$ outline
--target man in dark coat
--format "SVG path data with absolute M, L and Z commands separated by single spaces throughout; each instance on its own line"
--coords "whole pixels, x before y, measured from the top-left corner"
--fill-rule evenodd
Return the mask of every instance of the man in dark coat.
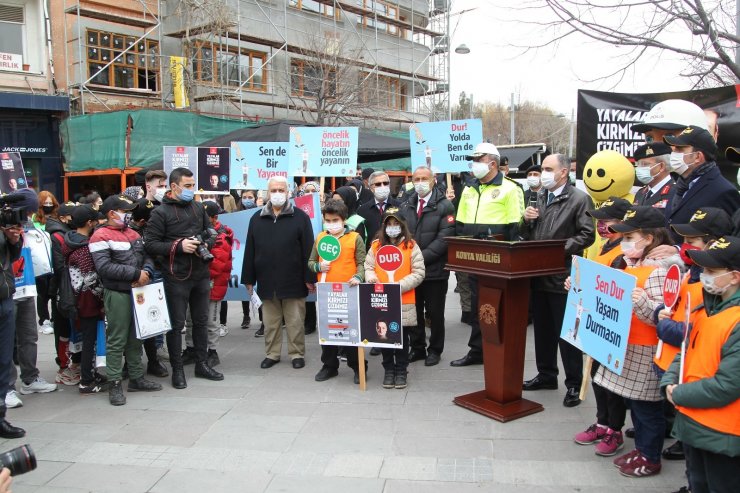
M 636 177 L 644 186 L 635 194 L 634 205 L 643 206 L 651 206 L 659 209 L 665 214 L 667 206 L 673 196 L 675 183 L 669 174 L 671 147 L 661 142 L 653 142 L 641 146 L 636 149 L 634 154 Z
M 390 196 L 390 180 L 388 175 L 382 171 L 376 171 L 371 174 L 368 179 L 369 187 L 375 198 L 362 204 L 358 209 L 357 214 L 364 218 L 367 232 L 366 243 L 366 248 L 370 246 L 380 226 L 383 213 L 388 206 L 398 206 L 399 202 Z
M 286 177 L 276 176 L 268 181 L 268 201 L 259 213 L 252 215 L 247 236 L 242 272 L 242 279 L 251 297 L 256 283 L 257 293 L 262 301 L 262 320 L 264 324 L 266 356 L 260 367 L 264 369 L 270 368 L 280 361 L 282 346 L 282 326 L 284 321 L 288 338 L 288 353 L 292 361 L 292 366 L 297 369 L 305 367 L 305 339 L 304 322 L 306 311 L 305 299 L 310 291 L 314 291 L 315 276 L 308 268 L 308 262 L 314 240 L 313 230 L 308 215 L 288 202 L 288 185 Z
M 675 187 L 675 194 L 666 207 L 667 224 L 687 224 L 698 208 L 705 207 L 714 207 L 722 209 L 732 216 L 740 207 L 740 196 L 735 186 L 723 177 L 715 161 L 718 151 L 716 144 L 708 131 L 696 126 L 689 126 L 676 136 L 665 136 L 664 141 L 674 149 L 671 158 L 671 169 L 679 175 Z M 677 244 L 684 240 L 672 230 L 673 238 Z
M 445 332 L 444 318 L 445 304 L 448 287 L 449 272 L 444 269 L 447 259 L 447 243 L 444 238 L 455 234 L 455 208 L 435 184 L 435 179 L 431 168 L 423 166 L 416 169 L 412 176 L 414 191 L 400 209 L 412 235 L 422 251 L 426 272 L 424 280 L 416 289 L 416 308 L 418 325 L 411 331 L 409 361 L 425 360 L 425 366 L 433 366 L 439 363 L 444 346 Z M 426 348 L 425 309 L 431 322 L 428 352 Z

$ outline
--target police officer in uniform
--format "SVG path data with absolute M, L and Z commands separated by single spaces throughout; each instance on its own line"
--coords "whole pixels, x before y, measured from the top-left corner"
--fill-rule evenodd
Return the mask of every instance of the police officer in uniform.
M 650 206 L 660 209 L 664 214 L 667 205 L 672 197 L 675 183 L 670 174 L 670 160 L 671 148 L 664 143 L 654 142 L 640 146 L 634 152 L 636 177 L 644 186 L 635 194 L 634 205 L 643 206 Z
M 499 170 L 500 155 L 495 145 L 488 143 L 477 144 L 473 155 L 466 157 L 472 161 L 471 170 L 476 180 L 464 189 L 460 198 L 456 219 L 456 236 L 465 236 L 486 237 L 490 235 L 502 235 L 504 240 L 515 240 L 518 235 L 518 228 L 523 216 L 524 205 L 522 189 L 511 180 L 507 180 Z M 471 333 L 468 345 L 471 349 L 464 357 L 450 362 L 451 366 L 466 366 L 482 363 L 482 342 L 478 316 L 478 293 L 477 278 L 470 275 L 471 303 Z

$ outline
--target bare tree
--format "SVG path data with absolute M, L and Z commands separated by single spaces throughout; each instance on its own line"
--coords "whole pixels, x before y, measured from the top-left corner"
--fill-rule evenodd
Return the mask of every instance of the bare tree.
M 278 84 L 292 107 L 301 114 L 303 120 L 322 126 L 336 126 L 344 124 L 359 124 L 370 117 L 376 119 L 391 111 L 381 103 L 393 97 L 401 97 L 399 92 L 389 85 L 387 77 L 378 77 L 377 71 L 362 61 L 362 49 L 352 49 L 350 40 L 336 37 L 329 33 L 306 36 L 300 47 L 290 61 L 290 70 Z
M 555 44 L 567 37 L 581 35 L 600 42 L 627 48 L 623 61 L 616 70 L 599 79 L 620 76 L 620 80 L 637 61 L 648 53 L 671 53 L 680 55 L 686 62 L 686 69 L 680 74 L 694 81 L 695 88 L 731 84 L 740 78 L 740 64 L 735 54 L 740 38 L 737 34 L 735 2 L 723 0 L 534 0 L 519 8 L 525 11 L 548 9 L 555 17 L 545 21 L 526 21 L 546 28 L 551 33 L 542 44 L 523 48 L 537 48 Z M 675 42 L 679 36 L 683 42 Z

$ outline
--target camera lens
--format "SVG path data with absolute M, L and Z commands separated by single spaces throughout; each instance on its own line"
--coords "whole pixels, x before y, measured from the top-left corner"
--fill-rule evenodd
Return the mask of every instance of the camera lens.
M 35 455 L 30 445 L 26 444 L 6 452 L 0 454 L 0 467 L 5 467 L 9 469 L 12 476 L 23 474 L 35 469 L 37 467 L 37 463 Z

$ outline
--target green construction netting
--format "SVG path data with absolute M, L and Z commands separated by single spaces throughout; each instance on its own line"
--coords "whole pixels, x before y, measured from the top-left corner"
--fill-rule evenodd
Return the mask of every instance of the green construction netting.
M 247 122 L 210 117 L 186 112 L 147 110 L 121 111 L 71 117 L 61 123 L 66 171 L 77 171 L 125 168 L 125 151 L 126 133 L 129 116 L 133 125 L 130 142 L 129 166 L 136 167 L 148 166 L 162 159 L 162 146 L 192 146 L 238 129 L 257 125 L 253 122 Z
M 404 157 L 400 158 L 378 161 L 370 162 L 362 164 L 362 167 L 370 167 L 375 170 L 392 171 L 412 171 L 411 166 L 411 157 Z

